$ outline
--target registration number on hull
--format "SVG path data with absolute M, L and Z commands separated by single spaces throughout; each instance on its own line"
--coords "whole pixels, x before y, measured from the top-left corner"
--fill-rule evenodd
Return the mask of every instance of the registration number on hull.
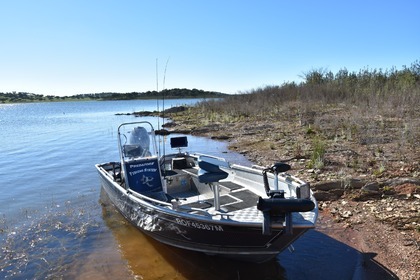
M 223 231 L 223 227 L 219 225 L 215 225 L 203 223 L 195 222 L 178 218 L 176 218 L 176 223 L 183 226 L 194 228 L 211 231 Z

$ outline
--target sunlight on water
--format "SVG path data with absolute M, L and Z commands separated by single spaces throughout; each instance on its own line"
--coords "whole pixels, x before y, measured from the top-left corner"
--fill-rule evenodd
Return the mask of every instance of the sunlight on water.
M 25 279 L 40 278 L 48 278 L 54 275 L 59 277 L 65 274 L 67 269 L 71 264 L 72 260 L 80 257 L 82 252 L 81 248 L 86 248 L 92 238 L 89 234 L 99 227 L 100 221 L 93 217 L 96 213 L 91 211 L 96 205 L 92 203 L 88 205 L 82 205 L 75 207 L 69 203 L 62 205 L 54 204 L 38 211 L 23 211 L 19 216 L 20 222 L 19 226 L 4 218 L 2 226 L 5 232 L 2 236 L 2 249 L 1 268 L 0 275 L 5 278 L 16 277 Z

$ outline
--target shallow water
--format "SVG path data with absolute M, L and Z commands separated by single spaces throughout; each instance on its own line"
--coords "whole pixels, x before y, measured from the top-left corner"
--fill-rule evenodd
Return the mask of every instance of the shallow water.
M 23 279 L 325 279 L 364 279 L 383 279 L 385 274 L 380 272 L 378 278 L 373 278 L 363 266 L 365 259 L 363 254 L 315 230 L 308 232 L 294 244 L 295 252 L 286 251 L 270 262 L 258 265 L 241 263 L 177 249 L 157 243 L 144 235 L 124 220 L 101 192 L 100 181 L 93 164 L 118 159 L 116 129 L 120 122 L 138 120 L 134 117 L 114 114 L 146 110 L 150 111 L 156 108 L 156 100 L 141 101 L 75 102 L 0 105 L 0 161 L 2 165 L 0 176 L 2 180 L 0 195 L 0 278 Z M 198 137 L 189 137 L 190 151 L 204 151 L 213 155 L 227 157 L 230 161 L 247 165 L 251 164 L 242 155 L 228 152 L 226 143 Z M 166 106 L 192 104 L 198 100 L 166 100 Z M 145 118 L 157 125 L 157 118 Z

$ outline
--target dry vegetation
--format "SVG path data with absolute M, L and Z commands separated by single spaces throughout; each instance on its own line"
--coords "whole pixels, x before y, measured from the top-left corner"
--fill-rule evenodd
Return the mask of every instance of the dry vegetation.
M 416 61 L 411 66 L 383 71 L 366 69 L 351 73 L 344 69 L 335 74 L 322 70 L 314 70 L 304 73 L 302 84 L 288 83 L 278 86 L 270 86 L 218 100 L 207 100 L 184 111 L 171 114 L 173 130 L 192 133 L 229 141 L 231 149 L 244 154 L 256 164 L 267 165 L 277 161 L 287 161 L 292 165 L 293 173 L 311 183 L 320 205 L 320 229 L 341 227 L 342 231 L 326 231 L 332 236 L 354 247 L 362 252 L 373 252 L 377 254 L 375 259 L 393 272 L 399 279 L 418 279 L 420 275 L 420 204 L 419 153 L 420 129 L 420 62 Z M 322 226 L 324 220 L 331 221 L 334 225 Z
M 229 139 L 240 130 L 245 134 L 254 134 L 256 139 L 252 139 L 254 147 L 260 151 L 266 149 L 272 150 L 276 157 L 268 160 L 284 160 L 290 158 L 303 158 L 310 159 L 307 168 L 328 169 L 333 165 L 342 164 L 344 168 L 363 169 L 365 175 L 383 175 L 388 169 L 388 164 L 397 161 L 418 160 L 417 149 L 420 137 L 420 111 L 418 107 L 420 103 L 420 62 L 415 62 L 409 67 L 405 67 L 401 70 L 392 69 L 384 72 L 380 70 L 362 70 L 358 73 L 350 73 L 344 69 L 335 74 L 320 70 L 314 70 L 304 74 L 305 82 L 300 84 L 290 83 L 253 90 L 247 93 L 230 96 L 221 100 L 209 100 L 201 102 L 198 106 L 190 108 L 187 113 L 183 112 L 171 115 L 174 121 L 193 133 L 202 134 L 211 131 L 211 136 Z M 356 145 L 371 153 L 368 158 L 351 149 L 336 150 L 342 143 Z M 333 162 L 331 157 L 340 152 L 345 159 L 340 159 L 341 163 Z M 284 143 L 289 135 L 296 136 L 291 143 Z M 258 164 L 270 164 L 262 159 L 254 158 Z M 389 143 L 393 143 L 391 151 L 387 149 Z

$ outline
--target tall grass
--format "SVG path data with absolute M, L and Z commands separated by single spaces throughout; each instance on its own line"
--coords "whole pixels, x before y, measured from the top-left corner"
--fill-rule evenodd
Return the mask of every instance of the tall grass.
M 331 104 L 344 103 L 371 108 L 377 106 L 381 107 L 391 105 L 414 104 L 413 101 L 419 101 L 420 79 L 420 62 L 416 61 L 409 68 L 405 67 L 401 70 L 392 69 L 387 71 L 363 69 L 358 72 L 349 72 L 345 69 L 340 70 L 335 74 L 326 71 L 322 69 L 309 71 L 303 74 L 304 82 L 297 84 L 293 82 L 284 84 L 280 86 L 268 86 L 264 88 L 255 89 L 240 95 L 232 96 L 216 106 L 222 110 L 225 108 L 237 114 L 254 115 L 262 112 L 259 109 L 269 109 L 269 113 L 275 111 L 278 106 L 282 106 L 286 102 L 296 101 L 305 102 L 309 102 L 317 104 Z
M 357 72 L 349 72 L 345 68 L 335 73 L 322 69 L 310 70 L 302 75 L 304 81 L 299 84 L 293 82 L 259 88 L 216 100 L 206 100 L 191 109 L 191 117 L 199 115 L 198 119 L 207 120 L 207 124 L 216 123 L 228 125 L 238 122 L 247 122 L 251 124 L 259 122 L 270 122 L 279 127 L 288 127 L 295 131 L 301 131 L 298 141 L 309 140 L 310 149 L 305 151 L 305 146 L 298 144 L 295 148 L 300 157 L 303 152 L 309 160 L 308 168 L 321 168 L 329 162 L 328 156 L 335 151 L 328 151 L 344 141 L 365 147 L 371 153 L 393 142 L 391 157 L 387 160 L 404 162 L 410 153 L 415 155 L 420 140 L 420 62 L 416 61 L 409 67 L 403 67 L 399 70 L 393 68 L 389 70 L 363 69 Z M 348 152 L 346 166 L 356 168 L 376 168 L 382 170 L 378 164 L 384 160 L 375 156 L 363 159 L 351 150 L 345 150 Z
M 252 90 L 218 100 L 207 100 L 200 103 L 197 107 L 203 117 L 218 122 L 232 122 L 236 120 L 294 120 L 303 125 L 317 125 L 327 136 L 334 137 L 343 133 L 350 137 L 363 133 L 372 132 L 383 127 L 384 118 L 388 121 L 386 128 L 399 128 L 399 134 L 404 137 L 406 142 L 414 141 L 419 138 L 419 114 L 418 104 L 420 104 L 420 62 L 416 61 L 409 67 L 404 67 L 400 70 L 393 68 L 389 70 L 363 69 L 358 72 L 351 72 L 343 69 L 334 74 L 323 69 L 312 70 L 303 74 L 304 81 L 299 84 L 293 82 L 275 86 L 268 86 Z M 326 110 L 340 110 L 334 117 L 324 114 Z

